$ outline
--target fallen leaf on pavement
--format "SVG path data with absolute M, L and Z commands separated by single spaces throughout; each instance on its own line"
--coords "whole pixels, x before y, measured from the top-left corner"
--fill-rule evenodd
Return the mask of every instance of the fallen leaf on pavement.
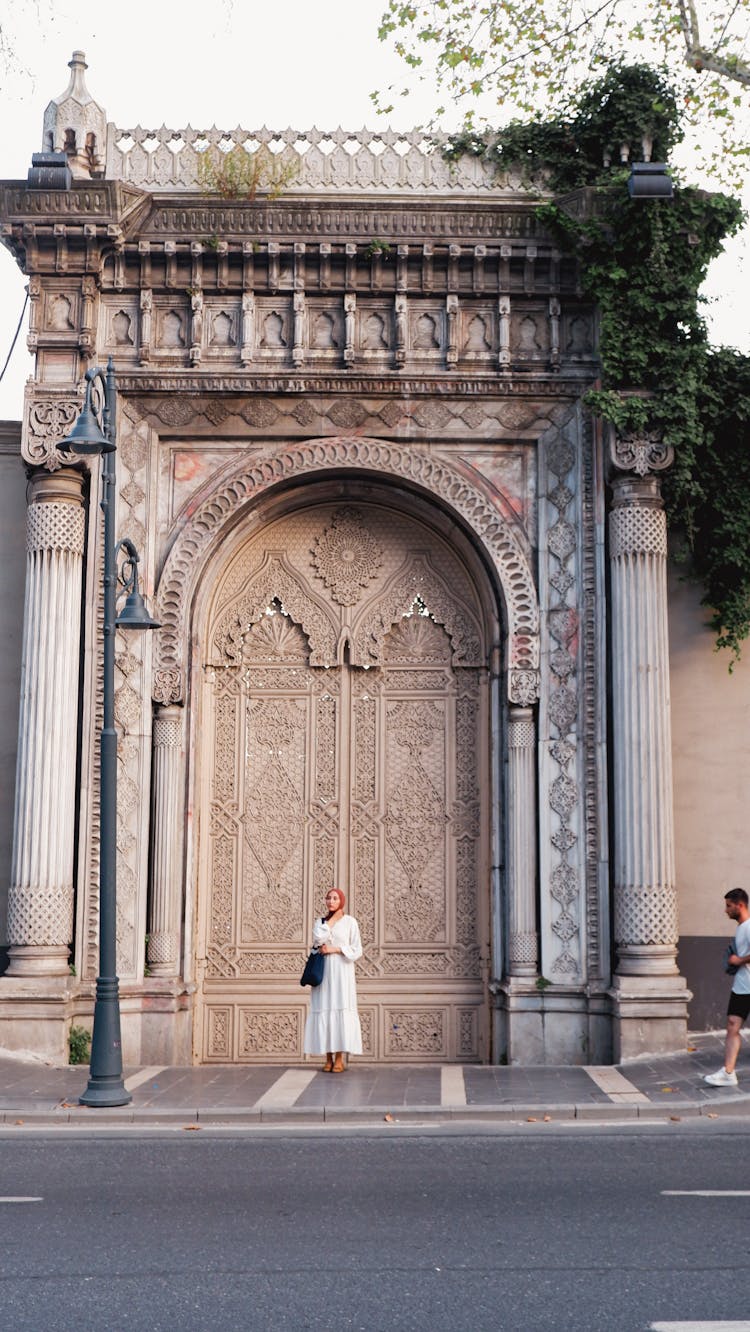
M 199 1131 L 201 1126 L 196 1124 L 191 1124 L 182 1127 L 184 1131 Z
M 528 1117 L 526 1122 L 538 1122 L 537 1117 L 530 1117 L 532 1116 Z
M 676 1089 L 670 1086 L 662 1086 L 660 1089 L 661 1092 L 666 1093 L 673 1093 Z
M 19 1119 L 15 1121 L 16 1126 L 17 1125 L 23 1125 L 25 1121 L 23 1119 Z
M 697 1047 L 695 1047 L 688 1045 L 687 1048 L 687 1052 L 696 1052 Z
M 673 1122 L 681 1122 L 681 1118 L 682 1117 L 673 1115 L 674 1116 L 670 1116 L 670 1121 Z
M 713 1119 L 719 1117 L 717 1113 L 715 1112 L 707 1112 L 707 1116 L 706 1117 Z

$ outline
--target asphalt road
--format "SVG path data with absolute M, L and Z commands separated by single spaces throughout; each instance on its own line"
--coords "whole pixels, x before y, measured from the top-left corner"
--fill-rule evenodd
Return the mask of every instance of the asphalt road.
M 657 1321 L 740 1319 L 747 1313 L 746 1279 L 750 1238 L 750 1191 L 746 1197 L 665 1196 L 664 1191 L 743 1189 L 748 1130 L 740 1120 L 704 1132 L 656 1129 L 518 1133 L 343 1135 L 300 1132 L 220 1136 L 204 1132 L 156 1135 L 2 1137 L 0 1143 L 0 1327 L 6 1332 L 153 1332 L 330 1329 L 538 1332 L 639 1332 Z

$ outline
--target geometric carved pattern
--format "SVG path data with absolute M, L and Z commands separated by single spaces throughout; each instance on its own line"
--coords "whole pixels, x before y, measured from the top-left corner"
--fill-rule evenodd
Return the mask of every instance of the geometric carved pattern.
M 387 1038 L 386 1049 L 389 1056 L 407 1056 L 414 1058 L 420 1055 L 436 1057 L 446 1053 L 446 1013 L 441 1009 L 387 1009 Z
M 43 888 L 35 887 L 15 886 L 8 896 L 7 938 L 10 945 L 45 946 L 67 946 L 71 941 L 71 931 L 73 916 L 73 885 Z
M 256 1010 L 240 1009 L 239 1050 L 241 1056 L 259 1055 L 272 1056 L 284 1055 L 293 1058 L 298 1058 L 301 1049 L 300 1030 L 300 1013 L 296 1012 L 270 1010 L 266 1012 Z
M 664 945 L 673 946 L 678 937 L 677 898 L 673 887 L 647 888 L 628 887 L 619 887 L 615 895 L 614 936 L 617 945 Z
M 510 932 L 509 955 L 511 961 L 531 964 L 535 964 L 537 960 L 538 938 L 536 932 Z
M 549 786 L 549 802 L 554 815 L 550 838 L 553 850 L 559 858 L 550 878 L 551 930 L 562 947 L 550 966 L 551 975 L 573 977 L 581 971 L 578 951 L 577 870 L 568 860 L 578 841 L 572 823 L 579 797 L 576 783 L 569 770 L 576 757 L 575 743 L 564 739 L 577 725 L 578 611 L 567 599 L 575 588 L 576 525 L 565 516 L 574 499 L 575 480 L 567 480 L 575 464 L 575 451 L 565 438 L 559 436 L 547 449 L 548 470 L 557 483 L 550 480 L 546 498 L 557 511 L 557 518 L 548 530 L 547 548 L 554 561 L 550 571 L 550 609 L 548 619 L 551 646 L 548 715 L 559 736 L 550 746 L 550 754 L 560 773 Z M 524 940 L 528 951 L 532 950 L 530 937 Z
M 667 532 L 666 515 L 664 511 L 639 504 L 619 506 L 613 509 L 610 515 L 610 554 L 612 559 L 639 554 L 667 557 Z
M 498 574 L 505 600 L 509 631 L 508 668 L 536 679 L 539 667 L 539 626 L 538 605 L 533 575 L 513 527 L 501 520 L 495 507 L 481 489 L 445 461 L 423 451 L 368 438 L 336 438 L 291 445 L 261 459 L 245 460 L 217 482 L 214 492 L 199 505 L 177 537 L 167 557 L 156 596 L 156 615 L 163 627 L 157 636 L 155 669 L 162 702 L 178 702 L 183 698 L 186 652 L 189 641 L 192 595 L 206 559 L 220 541 L 222 532 L 234 522 L 239 511 L 268 488 L 281 484 L 285 478 L 350 468 L 397 476 L 439 496 L 448 510 L 460 514 L 483 545 Z
M 85 515 L 80 505 L 50 501 L 43 503 L 32 503 L 27 510 L 26 541 L 28 552 L 48 550 L 73 553 L 77 555 L 83 555 L 85 534 Z

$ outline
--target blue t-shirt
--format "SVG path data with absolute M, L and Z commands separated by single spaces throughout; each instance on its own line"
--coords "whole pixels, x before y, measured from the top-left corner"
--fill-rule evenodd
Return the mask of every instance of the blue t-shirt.
M 734 940 L 734 953 L 739 956 L 747 956 L 750 952 L 750 917 L 738 926 Z M 739 994 L 750 994 L 750 963 L 744 963 L 739 969 L 734 977 L 732 992 Z

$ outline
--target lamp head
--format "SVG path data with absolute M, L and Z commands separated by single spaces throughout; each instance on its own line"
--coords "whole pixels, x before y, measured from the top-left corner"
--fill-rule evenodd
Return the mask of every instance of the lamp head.
M 139 590 L 135 587 L 128 595 L 122 609 L 115 622 L 117 628 L 132 630 L 147 630 L 160 628 L 161 624 L 150 616 L 148 609 Z
M 631 164 L 630 174 L 628 180 L 628 192 L 631 198 L 638 199 L 671 199 L 673 195 L 673 183 L 668 171 L 667 163 L 635 162 Z
M 90 394 L 88 392 L 84 405 L 69 435 L 58 444 L 58 449 L 64 452 L 73 452 L 77 454 L 91 454 L 111 452 L 115 451 L 115 444 L 104 435 L 91 407 Z

